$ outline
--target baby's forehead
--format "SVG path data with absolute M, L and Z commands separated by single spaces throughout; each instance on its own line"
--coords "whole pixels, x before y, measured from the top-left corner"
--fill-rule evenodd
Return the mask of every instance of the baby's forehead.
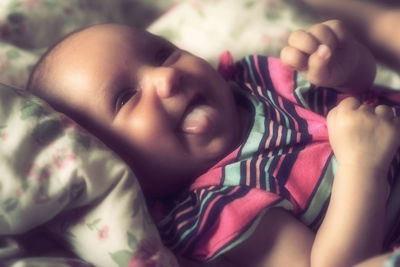
M 161 38 L 150 33 L 142 29 L 136 28 L 131 26 L 119 24 L 101 24 L 97 25 L 94 25 L 78 31 L 65 38 L 62 43 L 64 46 L 73 45 L 78 45 L 83 42 L 105 42 L 118 39 L 128 41 L 132 44 L 137 44 L 148 43 L 154 41 Z

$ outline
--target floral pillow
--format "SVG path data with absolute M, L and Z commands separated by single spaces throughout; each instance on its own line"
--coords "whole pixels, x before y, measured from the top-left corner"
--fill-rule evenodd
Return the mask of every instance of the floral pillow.
M 31 69 L 45 49 L 67 33 L 85 26 L 99 23 L 112 22 L 128 24 L 143 28 L 149 24 L 173 3 L 173 0 L 60 0 L 0 0 L 0 82 L 8 84 L 18 88 L 24 88 Z
M 174 256 L 162 245 L 157 230 L 148 212 L 140 186 L 136 178 L 129 168 L 109 149 L 62 114 L 53 111 L 48 105 L 23 90 L 19 90 L 0 84 L 0 258 L 0 263 L 6 257 L 17 255 L 20 262 L 24 256 L 18 249 L 23 243 L 19 246 L 7 239 L 2 241 L 2 236 L 26 236 L 30 235 L 29 231 L 39 226 L 50 236 L 55 236 L 64 240 L 75 254 L 85 261 L 96 266 L 141 266 L 147 264 L 158 264 L 157 266 L 177 266 Z M 35 249 L 40 250 L 42 237 L 35 240 Z M 6 251 L 13 251 L 13 255 L 8 255 Z M 11 246 L 2 247 L 5 243 Z

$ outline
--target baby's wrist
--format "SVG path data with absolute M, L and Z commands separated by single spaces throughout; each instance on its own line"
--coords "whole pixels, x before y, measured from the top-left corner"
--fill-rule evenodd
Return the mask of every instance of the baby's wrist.
M 388 168 L 368 166 L 364 164 L 339 164 L 338 168 L 336 171 L 335 179 L 335 183 L 340 187 L 344 186 L 346 188 L 350 189 L 351 193 L 353 189 L 366 194 L 377 194 L 383 197 L 387 197 L 389 191 L 387 177 L 388 172 Z
M 359 160 L 361 161 L 352 162 L 348 161 L 346 162 L 342 162 L 338 161 L 338 169 L 342 171 L 345 171 L 354 175 L 354 176 L 365 177 L 361 179 L 368 179 L 369 176 L 372 179 L 376 178 L 379 179 L 386 178 L 389 170 L 389 166 L 386 164 L 370 163 L 367 161 Z

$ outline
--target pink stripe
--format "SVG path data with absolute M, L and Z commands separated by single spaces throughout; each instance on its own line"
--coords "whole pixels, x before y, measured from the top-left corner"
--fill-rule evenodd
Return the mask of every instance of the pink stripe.
M 277 177 L 277 175 L 285 158 L 287 158 L 283 155 L 282 154 L 279 158 L 279 161 L 275 168 L 273 173 L 274 177 Z
M 248 187 L 251 183 L 250 165 L 250 162 L 252 161 L 248 160 L 246 162 L 246 185 L 248 185 Z
M 256 162 L 256 184 L 257 188 L 259 188 L 262 186 L 260 185 L 261 175 L 260 166 L 263 158 L 262 155 L 259 155 Z
M 295 84 L 294 81 L 294 71 L 290 68 L 282 64 L 281 59 L 273 58 L 268 58 L 268 62 L 270 77 L 273 85 L 277 93 L 281 96 L 293 103 L 297 104 L 297 100 L 295 98 L 293 93 Z M 295 125 L 295 130 L 297 131 L 299 130 L 299 126 L 297 122 L 290 113 L 285 110 L 283 103 L 283 99 L 278 97 L 279 107 L 284 110 L 286 115 L 291 118 Z
M 252 197 L 245 197 L 235 200 L 225 207 L 215 222 L 213 227 L 207 232 L 201 235 L 201 238 L 197 244 L 194 253 L 197 259 L 203 259 L 211 257 L 221 249 L 225 245 L 232 241 L 237 235 L 241 233 L 244 228 L 264 209 L 280 198 L 277 195 L 260 190 L 254 189 L 249 193 Z
M 263 87 L 258 85 L 256 88 L 259 95 L 263 96 Z
M 268 64 L 270 76 L 275 89 L 279 94 L 293 103 L 297 103 L 293 93 L 295 85 L 294 77 L 294 70 L 289 67 L 284 65 L 279 58 L 268 58 Z
M 281 142 L 282 137 L 283 127 L 282 125 L 278 125 L 277 134 L 277 136 L 276 141 L 274 146 L 277 147 L 278 147 Z
M 274 130 L 274 128 L 275 122 L 271 120 L 269 122 L 269 134 L 265 143 L 266 143 L 265 146 L 266 147 L 268 148 L 271 147 L 271 142 Z
M 281 123 L 282 119 L 282 117 L 280 116 L 282 116 L 279 110 L 279 105 L 278 108 L 274 108 L 277 119 L 277 122 L 280 123 Z
M 303 108 L 299 106 L 295 106 L 296 113 L 301 117 L 307 121 L 308 131 L 312 136 L 314 141 L 321 140 L 325 141 L 328 140 L 328 133 L 326 123 L 326 118 L 320 115 L 309 110 Z
M 214 206 L 215 203 L 223 197 L 232 195 L 233 194 L 237 191 L 240 190 L 240 187 L 236 187 L 235 189 L 230 192 L 226 195 L 219 195 L 213 199 L 210 203 L 209 202 L 202 218 L 202 220 L 198 228 L 200 233 L 201 231 L 202 233 L 205 223 L 206 223 L 209 216 L 210 211 L 211 211 Z M 230 204 L 226 206 L 227 207 L 229 207 Z
M 258 75 L 260 76 L 258 77 L 262 77 L 261 73 L 263 72 L 260 69 L 260 65 L 258 61 L 258 57 L 256 56 L 252 56 L 253 60 L 254 60 L 255 70 L 256 70 Z M 263 89 L 264 88 L 266 87 L 263 79 L 261 79 Z
M 208 171 L 204 174 L 200 176 L 191 184 L 190 189 L 191 190 L 207 186 L 215 185 L 219 185 L 221 181 L 223 167 L 234 161 L 237 157 L 238 154 L 240 150 L 240 146 L 239 146 L 227 156 L 216 164 Z
M 323 170 L 322 168 L 315 168 L 315 166 L 324 166 L 328 159 L 332 151 L 330 146 L 328 142 L 319 142 L 317 143 L 309 144 L 306 150 L 304 150 L 299 153 L 290 173 L 288 182 L 286 183 L 287 189 L 291 192 L 293 197 L 302 210 L 305 208 L 315 188 L 318 183 Z

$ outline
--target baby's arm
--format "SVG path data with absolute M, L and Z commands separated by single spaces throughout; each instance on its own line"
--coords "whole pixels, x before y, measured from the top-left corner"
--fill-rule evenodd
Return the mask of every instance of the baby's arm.
M 326 215 L 316 235 L 291 215 L 280 209 L 272 209 L 265 214 L 260 224 L 251 237 L 242 244 L 225 254 L 225 258 L 238 266 L 308 266 L 326 267 L 335 266 L 351 266 L 381 253 L 383 234 L 383 228 L 388 187 L 386 178 L 390 163 L 400 143 L 400 126 L 399 119 L 395 118 L 390 108 L 386 106 L 378 106 L 374 108 L 361 104 L 354 98 L 346 98 L 328 114 L 328 124 L 329 136 L 338 164 L 338 168 L 335 176 L 331 198 Z M 365 266 L 372 262 L 365 262 Z
M 312 83 L 321 86 L 334 88 L 347 93 L 358 93 L 369 89 L 374 81 L 376 70 L 376 64 L 374 59 L 370 52 L 362 45 L 348 32 L 340 21 L 336 20 L 331 20 L 326 22 L 314 25 L 307 30 L 299 30 L 292 33 L 289 37 L 287 46 L 282 49 L 281 54 L 281 58 L 284 63 L 299 71 L 308 80 Z
M 379 106 L 375 108 L 367 105 L 362 105 L 356 98 L 347 98 L 328 113 L 328 123 L 329 139 L 338 163 L 338 167 L 333 184 L 332 193 L 327 213 L 314 241 L 312 252 L 312 261 L 327 266 L 349 266 L 373 256 L 381 252 L 384 230 L 385 207 L 388 194 L 387 174 L 390 164 L 399 145 L 399 119 L 395 118 L 391 109 L 386 106 Z

